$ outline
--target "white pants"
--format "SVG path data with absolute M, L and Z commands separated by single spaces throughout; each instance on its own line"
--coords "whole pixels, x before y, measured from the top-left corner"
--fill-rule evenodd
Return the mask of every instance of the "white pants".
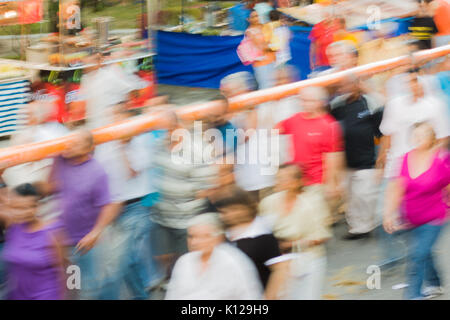
M 376 210 L 377 206 L 378 195 L 380 187 L 376 180 L 376 169 L 365 169 L 361 170 L 349 170 L 347 173 L 347 188 L 348 206 L 346 212 L 346 219 L 349 226 L 349 232 L 355 234 L 366 233 L 371 231 L 377 227 L 380 223 Z
M 286 289 L 284 296 L 284 299 L 291 300 L 320 300 L 322 295 L 326 272 L 327 261 L 326 256 L 318 256 L 307 253 L 302 253 L 299 258 L 300 259 L 299 263 L 292 262 L 290 275 L 287 280 Z

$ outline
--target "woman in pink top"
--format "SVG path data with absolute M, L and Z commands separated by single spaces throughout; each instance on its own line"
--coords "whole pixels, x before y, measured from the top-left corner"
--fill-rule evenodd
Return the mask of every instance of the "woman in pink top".
M 388 193 L 388 199 L 383 224 L 388 233 L 405 228 L 410 228 L 409 261 L 407 274 L 408 284 L 405 297 L 409 299 L 422 299 L 426 297 L 432 297 L 442 293 L 440 278 L 434 264 L 432 249 L 437 240 L 445 220 L 448 209 L 448 194 L 450 178 L 450 160 L 449 153 L 440 147 L 436 140 L 434 131 L 429 123 L 420 123 L 415 125 L 413 132 L 413 137 L 416 148 L 409 152 L 404 156 L 400 174 L 391 185 Z M 400 207 L 403 217 L 397 217 L 393 214 Z M 424 281 L 428 287 L 421 290 Z

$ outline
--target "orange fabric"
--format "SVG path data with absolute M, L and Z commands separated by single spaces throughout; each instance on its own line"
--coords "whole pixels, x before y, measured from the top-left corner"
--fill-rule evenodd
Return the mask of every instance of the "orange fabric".
M 439 32 L 437 35 L 450 35 L 450 0 L 439 0 L 439 5 L 436 10 L 434 16 L 434 21 L 437 27 Z
M 334 42 L 340 41 L 343 40 L 351 41 L 356 46 L 354 47 L 358 47 L 358 43 L 359 43 L 358 39 L 353 33 L 342 30 L 343 31 L 338 31 L 334 36 Z
M 337 77 L 334 75 L 319 77 L 313 84 L 310 80 L 293 83 L 287 86 L 280 86 L 240 95 L 229 99 L 229 108 L 230 112 L 242 111 L 250 106 L 254 106 L 265 102 L 277 100 L 292 95 L 296 95 L 301 88 L 313 85 L 320 85 L 327 86 L 335 84 L 344 79 L 346 75 L 341 75 Z M 121 139 L 125 136 L 133 136 L 147 131 L 151 129 L 165 127 L 169 125 L 171 117 L 163 111 L 140 116 L 120 123 L 116 123 L 100 128 L 93 130 L 94 139 L 96 144 Z M 72 136 L 69 136 L 49 141 L 15 146 L 0 149 L 0 168 L 5 168 L 28 162 L 40 160 L 46 157 L 53 156 L 61 153 L 66 147 Z M 210 101 L 200 104 L 185 106 L 176 109 L 177 116 L 183 120 L 191 120 L 204 118 L 206 114 L 210 114 L 211 110 L 222 110 L 223 104 L 219 101 Z M 397 60 L 358 67 L 354 72 L 358 77 L 386 71 L 404 64 L 410 60 L 405 56 Z M 444 46 L 433 50 L 432 52 L 424 51 L 414 54 L 422 58 L 432 59 L 450 54 L 450 46 Z
M 39 22 L 42 20 L 43 12 L 43 1 L 41 0 L 25 0 L 20 3 L 19 22 L 21 24 L 30 24 Z

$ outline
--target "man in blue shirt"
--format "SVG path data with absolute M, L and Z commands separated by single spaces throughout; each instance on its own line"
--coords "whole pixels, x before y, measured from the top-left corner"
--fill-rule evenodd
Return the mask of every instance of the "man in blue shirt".
M 229 9 L 231 29 L 244 32 L 247 29 L 248 25 L 248 20 L 250 13 L 250 11 L 248 7 L 246 2 L 242 2 Z

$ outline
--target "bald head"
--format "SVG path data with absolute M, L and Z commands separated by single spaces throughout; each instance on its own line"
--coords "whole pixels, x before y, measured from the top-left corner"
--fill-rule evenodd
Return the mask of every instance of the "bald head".
M 328 103 L 328 91 L 323 87 L 314 86 L 304 87 L 306 88 L 301 89 L 300 93 L 300 97 L 303 108 L 306 113 L 314 114 L 324 112 L 326 107 Z
M 248 72 L 240 72 L 231 74 L 223 78 L 220 82 L 220 89 L 223 95 L 228 98 L 241 94 L 254 90 L 255 86 L 253 76 Z
M 94 138 L 91 132 L 85 129 L 81 129 L 76 131 L 67 145 L 67 149 L 63 152 L 62 156 L 67 159 L 85 158 L 91 154 L 94 149 Z

